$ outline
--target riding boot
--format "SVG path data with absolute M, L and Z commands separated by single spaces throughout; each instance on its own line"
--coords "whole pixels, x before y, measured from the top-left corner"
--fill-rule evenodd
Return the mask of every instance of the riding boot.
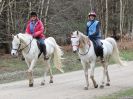
M 101 46 L 100 51 L 101 49 L 100 53 L 101 51 L 100 55 L 101 60 L 102 64 L 104 61 L 103 52 L 103 48 Z
M 48 60 L 49 59 L 47 55 L 46 57 L 46 45 L 45 44 L 43 45 L 42 46 L 44 58 L 44 60 Z

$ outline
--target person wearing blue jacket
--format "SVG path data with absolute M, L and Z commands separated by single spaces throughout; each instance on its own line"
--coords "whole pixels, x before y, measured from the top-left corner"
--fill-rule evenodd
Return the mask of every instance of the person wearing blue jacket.
M 96 21 L 96 13 L 93 11 L 88 14 L 88 19 L 89 19 L 87 23 L 86 33 L 88 34 L 86 34 L 93 43 L 94 44 L 94 48 L 96 53 L 96 56 L 100 56 L 101 57 L 101 61 L 104 62 L 103 50 L 102 43 L 100 40 L 102 37 L 101 36 L 100 23 L 97 19 Z

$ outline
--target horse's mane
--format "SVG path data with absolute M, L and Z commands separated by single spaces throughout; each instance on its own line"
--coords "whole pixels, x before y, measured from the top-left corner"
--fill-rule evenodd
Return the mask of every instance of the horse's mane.
M 26 33 L 19 33 L 17 34 L 20 39 L 31 39 L 34 38 L 30 35 Z
M 26 33 L 19 33 L 16 35 L 19 35 L 21 37 L 28 38 L 32 38 L 32 36 Z
M 19 33 L 15 36 L 19 39 L 20 39 L 21 42 L 26 43 L 27 40 L 32 40 L 33 37 L 31 35 L 24 33 Z
M 79 40 L 80 46 L 78 47 L 83 48 L 89 41 L 88 37 L 81 32 L 79 31 L 77 31 L 77 32 L 79 36 Z

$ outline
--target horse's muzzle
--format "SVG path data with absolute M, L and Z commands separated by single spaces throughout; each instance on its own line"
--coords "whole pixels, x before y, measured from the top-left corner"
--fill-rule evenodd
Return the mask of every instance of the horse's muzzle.
M 13 51 L 12 49 L 11 55 L 14 57 L 17 57 L 18 55 L 17 51 Z

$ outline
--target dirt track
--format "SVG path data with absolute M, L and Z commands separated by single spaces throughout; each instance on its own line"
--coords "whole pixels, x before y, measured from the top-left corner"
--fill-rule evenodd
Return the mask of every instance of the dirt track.
M 48 77 L 45 86 L 40 86 L 40 83 L 41 79 L 35 79 L 34 86 L 33 88 L 29 88 L 28 86 L 28 82 L 27 80 L 23 81 L 13 82 L 14 83 L 1 84 L 0 87 L 0 99 L 95 99 L 96 96 L 100 96 L 109 94 L 120 90 L 124 90 L 124 89 L 133 87 L 133 62 L 128 62 L 128 66 L 126 66 L 122 67 L 117 65 L 113 65 L 109 66 L 109 72 L 111 80 L 111 85 L 112 86 L 108 87 L 106 85 L 104 89 L 99 89 L 101 88 L 94 89 L 91 80 L 90 82 L 90 86 L 89 90 L 83 90 L 83 89 L 85 82 L 84 75 L 83 71 L 79 71 L 68 73 L 56 75 L 54 77 L 54 82 L 55 83 L 51 84 L 48 83 L 49 79 Z M 95 76 L 98 83 L 99 85 L 102 74 L 102 68 L 96 68 L 95 72 Z

